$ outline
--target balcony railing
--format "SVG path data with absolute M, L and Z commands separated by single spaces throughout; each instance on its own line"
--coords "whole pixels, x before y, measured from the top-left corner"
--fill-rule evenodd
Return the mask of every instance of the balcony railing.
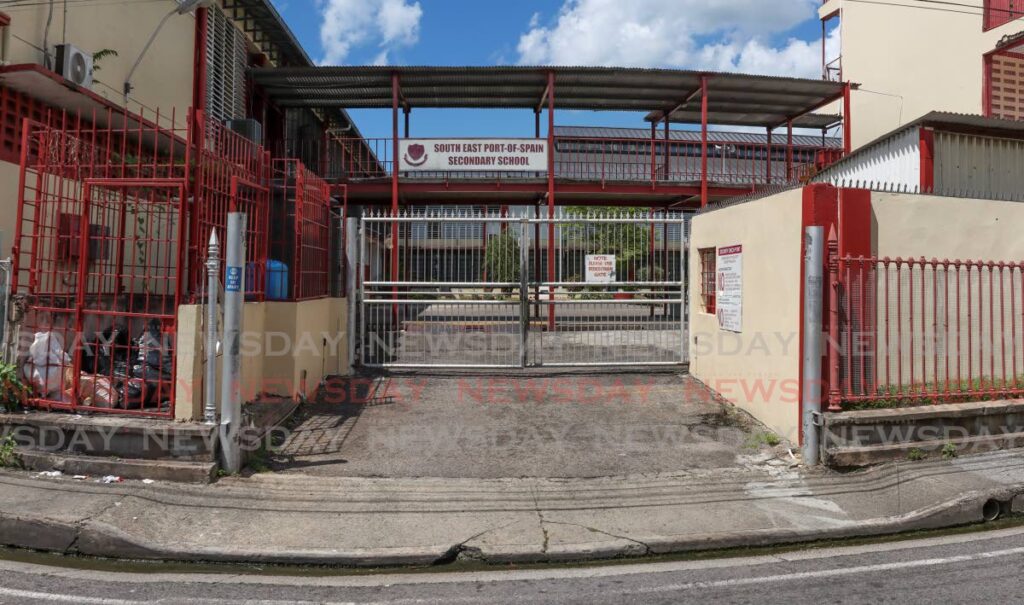
M 555 138 L 554 153 L 555 176 L 559 179 L 592 182 L 648 182 L 666 184 L 700 184 L 702 177 L 702 146 L 700 141 L 559 136 Z M 801 182 L 841 158 L 842 149 L 832 146 L 794 145 L 789 152 L 786 145 L 751 142 L 736 142 L 726 137 L 711 137 L 708 142 L 707 175 L 710 183 L 734 186 L 782 185 Z M 350 181 L 390 178 L 393 170 L 393 140 L 389 138 L 354 139 L 324 139 L 285 141 L 273 146 L 275 156 L 298 158 L 329 181 Z M 526 180 L 547 178 L 546 172 L 482 171 L 445 171 L 441 172 L 401 172 L 402 179 L 431 180 Z

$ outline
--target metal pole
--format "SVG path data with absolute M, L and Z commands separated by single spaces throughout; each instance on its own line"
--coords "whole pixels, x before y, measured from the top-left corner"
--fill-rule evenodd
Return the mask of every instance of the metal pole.
M 216 363 L 218 339 L 218 302 L 220 255 L 220 245 L 215 229 L 211 229 L 206 265 L 207 273 L 207 301 L 205 353 L 206 362 L 204 388 L 205 397 L 204 404 L 204 419 L 206 424 L 215 424 L 217 420 L 216 393 Z
M 802 384 L 803 399 L 802 403 L 803 415 L 803 460 L 806 465 L 817 465 L 819 461 L 819 421 L 821 410 L 821 376 L 824 261 L 824 228 L 820 226 L 805 227 L 804 246 L 804 276 L 803 369 Z
M 244 236 L 246 221 L 246 213 L 230 212 L 227 218 L 226 264 L 224 312 L 224 351 L 222 363 L 221 407 L 221 445 L 222 465 L 227 472 L 236 473 L 242 468 L 239 434 L 241 419 L 240 346 L 245 286 L 244 281 L 244 265 L 245 261 Z
M 346 292 L 348 307 L 347 323 L 348 363 L 350 372 L 354 372 L 356 361 L 356 347 L 357 315 L 359 311 L 359 299 L 357 287 L 359 273 L 358 218 L 349 218 L 342 224 L 345 230 L 346 262 Z M 356 237 L 352 237 L 355 233 Z
M 708 93 L 707 76 L 701 76 L 701 174 L 701 208 L 707 207 L 708 202 Z
M 528 220 L 525 216 L 520 219 L 520 328 L 520 367 L 526 368 L 529 325 L 529 304 L 527 271 L 529 255 L 528 242 Z

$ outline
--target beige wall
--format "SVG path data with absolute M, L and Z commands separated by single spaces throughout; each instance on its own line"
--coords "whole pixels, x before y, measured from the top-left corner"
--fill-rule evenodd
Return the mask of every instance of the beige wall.
M 146 42 L 164 16 L 176 6 L 174 0 L 121 2 L 68 2 L 66 41 L 88 52 L 96 52 L 107 48 L 117 51 L 119 55 L 103 58 L 95 75 L 94 92 L 119 104 L 123 101 L 123 82 Z M 146 108 L 146 115 L 158 108 L 167 116 L 173 107 L 181 117 L 178 121 L 184 124 L 186 112 L 191 103 L 195 18 L 190 14 L 170 17 L 135 72 L 130 107 L 135 112 L 141 106 Z M 43 64 L 43 36 L 49 8 L 45 2 L 30 2 L 22 6 L 0 7 L 11 16 L 11 37 L 7 60 L 10 64 L 27 63 Z M 54 12 L 48 38 L 49 46 L 62 43 L 64 36 L 63 3 L 58 0 L 54 2 Z
M 690 368 L 692 375 L 787 439 L 797 441 L 799 418 L 797 391 L 799 376 L 799 288 L 802 210 L 802 189 L 701 214 L 692 220 L 690 246 Z M 700 294 L 701 272 L 699 248 L 743 245 L 743 287 L 742 332 L 737 334 L 719 329 L 717 318 L 704 312 Z
M 842 65 L 844 79 L 863 85 L 852 97 L 852 131 L 854 147 L 858 147 L 933 110 L 978 114 L 982 113 L 983 55 L 993 49 L 1001 37 L 1024 31 L 1024 20 L 1017 20 L 986 32 L 982 31 L 981 0 L 960 0 L 960 4 L 977 6 L 973 8 L 933 5 L 931 10 L 920 3 L 901 0 L 878 0 L 874 2 L 831 0 L 820 9 L 820 15 L 826 15 L 838 8 L 841 12 Z
M 19 171 L 18 165 L 0 161 L 0 258 L 10 255 L 14 241 L 17 219 Z
M 244 308 L 241 370 L 244 400 L 252 400 L 259 393 L 286 396 L 313 396 L 322 378 L 329 375 L 346 374 L 349 366 L 346 324 L 347 301 L 338 297 L 296 302 L 246 303 Z M 195 305 L 182 305 L 179 310 L 179 323 L 176 355 L 178 376 L 176 415 L 181 420 L 202 419 L 203 363 L 202 307 Z
M 1024 224 L 1024 203 L 921 195 L 883 193 L 873 192 L 872 197 L 873 225 L 873 247 L 878 257 L 919 257 L 945 259 L 1008 261 L 1019 262 L 1024 260 L 1024 238 L 1020 235 Z

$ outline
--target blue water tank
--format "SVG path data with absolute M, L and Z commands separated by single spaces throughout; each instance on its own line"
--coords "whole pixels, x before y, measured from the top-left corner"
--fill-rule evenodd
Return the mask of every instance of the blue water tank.
M 268 300 L 288 300 L 289 266 L 283 262 L 269 258 L 266 263 L 266 289 L 265 298 Z

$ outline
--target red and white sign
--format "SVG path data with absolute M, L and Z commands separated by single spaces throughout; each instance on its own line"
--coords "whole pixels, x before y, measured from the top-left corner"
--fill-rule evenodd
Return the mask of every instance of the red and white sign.
M 426 171 L 439 172 L 456 171 L 517 172 L 547 172 L 547 141 L 540 139 L 401 139 L 399 143 L 399 171 Z
M 587 283 L 611 283 L 616 281 L 615 262 L 615 255 L 585 255 L 585 278 Z
M 716 290 L 716 312 L 720 329 L 736 332 L 742 332 L 742 245 L 734 245 L 718 248 Z

